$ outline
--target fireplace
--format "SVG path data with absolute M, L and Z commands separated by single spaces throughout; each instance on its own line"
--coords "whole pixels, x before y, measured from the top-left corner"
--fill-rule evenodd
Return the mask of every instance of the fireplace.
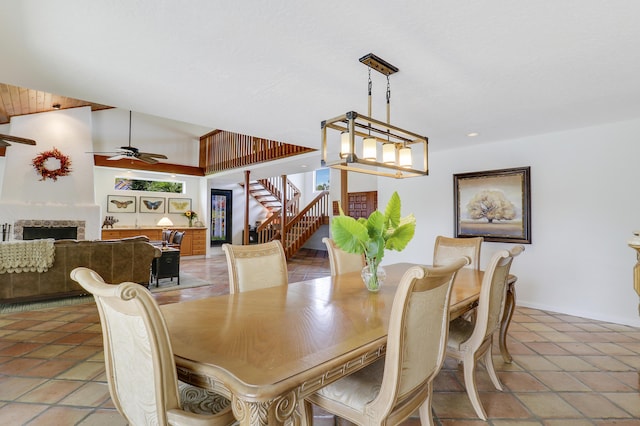
M 26 240 L 45 239 L 52 238 L 56 240 L 65 239 L 77 239 L 77 227 L 23 227 L 23 232 L 22 239 Z
M 25 240 L 46 238 L 61 239 L 77 239 L 81 240 L 85 239 L 85 221 L 63 220 L 17 220 L 14 225 L 14 240 Z

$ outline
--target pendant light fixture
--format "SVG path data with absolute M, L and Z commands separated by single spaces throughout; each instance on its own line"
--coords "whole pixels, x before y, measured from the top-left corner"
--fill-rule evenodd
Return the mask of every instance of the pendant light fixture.
M 360 58 L 360 62 L 368 66 L 369 75 L 368 84 L 368 116 L 352 111 L 321 123 L 322 137 L 322 166 L 362 173 L 397 178 L 404 178 L 428 175 L 428 138 L 390 124 L 390 75 L 398 72 L 398 68 L 371 53 Z M 387 117 L 386 123 L 371 117 L 372 92 L 371 69 L 379 72 L 387 77 L 386 107 Z M 329 140 L 328 130 L 340 131 L 340 137 Z M 338 145 L 340 150 L 336 154 Z

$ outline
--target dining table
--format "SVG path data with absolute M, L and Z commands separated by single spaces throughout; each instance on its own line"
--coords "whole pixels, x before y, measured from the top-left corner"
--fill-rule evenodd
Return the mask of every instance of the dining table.
M 168 328 L 179 380 L 220 393 L 230 399 L 234 415 L 241 425 L 278 425 L 286 423 L 300 424 L 305 422 L 300 408 L 305 397 L 326 385 L 367 366 L 385 355 L 387 332 L 395 291 L 405 271 L 415 264 L 397 263 L 384 266 L 387 276 L 379 291 L 374 293 L 366 289 L 358 272 L 322 277 L 275 287 L 167 304 L 160 307 Z M 477 306 L 484 272 L 466 267 L 458 271 L 454 281 L 450 303 L 451 320 Z M 500 331 L 500 349 L 506 362 L 512 361 L 506 346 L 506 335 L 515 304 L 515 276 L 509 275 L 507 300 Z

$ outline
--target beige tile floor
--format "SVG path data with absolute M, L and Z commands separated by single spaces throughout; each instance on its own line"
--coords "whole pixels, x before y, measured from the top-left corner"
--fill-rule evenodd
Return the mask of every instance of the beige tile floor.
M 487 424 L 499 426 L 525 426 L 640 425 L 640 329 L 532 309 L 517 307 L 508 336 L 508 345 L 515 361 L 506 365 L 494 347 L 494 360 L 505 391 L 499 392 L 494 389 L 483 366 L 478 370 L 480 397 L 490 419 L 485 423 L 477 418 L 465 393 L 461 366 L 448 360 L 436 379 L 433 408 L 437 425 L 471 426 Z M 94 303 L 0 315 L 0 425 L 126 425 L 112 405 L 106 384 L 99 319 Z M 224 257 L 182 260 L 182 270 L 214 283 L 209 286 L 155 294 L 156 299 L 162 304 L 227 292 L 228 279 Z M 289 262 L 290 281 L 295 281 L 326 275 L 330 272 L 326 257 L 312 252 L 305 256 L 298 256 Z M 333 418 L 318 411 L 314 423 L 321 425 L 333 424 Z M 419 425 L 418 419 L 409 419 L 404 425 Z

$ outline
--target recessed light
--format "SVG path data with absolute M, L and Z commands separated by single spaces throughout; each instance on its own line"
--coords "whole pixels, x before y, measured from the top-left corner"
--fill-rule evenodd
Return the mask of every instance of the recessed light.
M 309 167 L 305 164 L 304 164 L 299 167 L 303 168 L 305 168 Z
M 466 135 L 469 137 L 474 137 L 479 136 L 479 133 L 477 132 L 471 132 Z

